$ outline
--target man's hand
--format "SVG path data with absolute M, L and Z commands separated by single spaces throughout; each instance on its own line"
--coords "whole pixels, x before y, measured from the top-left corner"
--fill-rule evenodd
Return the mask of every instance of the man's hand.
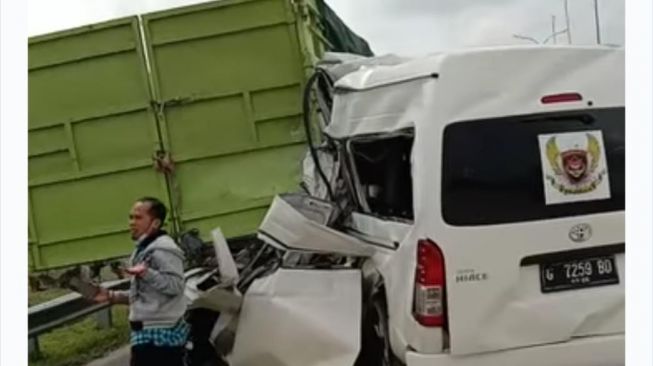
M 109 290 L 105 288 L 100 288 L 100 289 L 96 295 L 94 296 L 92 300 L 97 303 L 102 303 L 109 302 L 110 298 Z
M 146 264 L 144 263 L 140 263 L 132 267 L 126 269 L 125 272 L 131 275 L 138 277 L 140 277 L 145 274 L 148 268 Z

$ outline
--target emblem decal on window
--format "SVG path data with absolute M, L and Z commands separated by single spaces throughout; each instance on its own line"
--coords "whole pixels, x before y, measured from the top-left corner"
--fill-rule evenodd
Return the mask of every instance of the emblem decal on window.
M 539 135 L 539 142 L 546 204 L 552 204 L 591 200 L 610 199 L 610 192 L 605 152 L 601 130 L 579 132 Z

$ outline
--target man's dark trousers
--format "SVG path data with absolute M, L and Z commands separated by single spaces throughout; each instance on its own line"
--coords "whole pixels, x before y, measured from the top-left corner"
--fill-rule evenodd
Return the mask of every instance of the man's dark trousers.
M 132 346 L 131 351 L 131 366 L 184 366 L 184 347 L 160 347 L 148 344 L 146 345 L 140 345 Z

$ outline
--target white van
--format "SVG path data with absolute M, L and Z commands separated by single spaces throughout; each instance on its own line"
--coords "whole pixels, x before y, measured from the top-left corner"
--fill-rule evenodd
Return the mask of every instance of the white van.
M 299 250 L 329 252 L 329 242 L 341 253 L 361 259 L 347 263 L 362 276 L 318 269 L 319 273 L 296 269 L 293 286 L 283 286 L 285 292 L 313 292 L 339 305 L 337 290 L 349 305 L 321 309 L 323 315 L 311 314 L 312 319 L 330 319 L 304 327 L 316 334 L 332 334 L 334 350 L 339 336 L 358 343 L 356 365 L 460 366 L 487 365 L 571 366 L 624 365 L 624 248 L 624 155 L 624 53 L 621 49 L 537 46 L 465 50 L 415 59 L 356 60 L 354 70 L 335 82 L 330 118 L 323 131 L 329 146 L 319 151 L 320 176 L 330 183 L 327 190 L 307 189 L 325 195 L 345 217 L 336 225 L 323 218 L 324 236 L 318 223 L 306 224 L 280 201 L 273 205 L 261 228 L 261 237 L 278 246 Z M 276 324 L 298 324 L 320 301 L 294 313 L 286 303 Z M 281 275 L 265 279 L 265 284 L 278 286 L 294 269 L 284 268 Z M 273 291 L 252 291 L 250 303 Z M 307 337 L 297 337 L 294 344 L 299 353 Z M 251 328 L 264 333 L 259 316 Z M 269 306 L 249 313 L 271 315 Z M 330 332 L 323 330 L 336 323 L 341 327 Z M 265 338 L 261 346 L 282 340 Z M 347 364 L 343 363 L 310 363 L 324 365 Z M 248 294 L 244 298 L 247 312 Z
M 357 71 L 338 80 L 331 121 L 324 133 L 345 146 L 359 213 L 353 233 L 385 238 L 397 247 L 372 257 L 382 281 L 368 306 L 378 311 L 367 318 L 373 325 L 363 337 L 363 353 L 376 348 L 386 365 L 398 361 L 410 366 L 471 365 L 615 365 L 624 364 L 624 247 L 625 128 L 624 117 L 624 50 L 601 48 L 553 47 L 522 47 L 461 51 Z M 364 356 L 374 359 L 374 350 Z

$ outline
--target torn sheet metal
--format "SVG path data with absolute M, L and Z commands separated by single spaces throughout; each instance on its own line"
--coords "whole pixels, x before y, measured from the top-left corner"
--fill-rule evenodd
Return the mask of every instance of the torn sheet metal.
M 310 195 L 310 196 L 322 199 L 328 199 L 328 190 L 324 180 L 320 177 L 316 165 L 309 151 L 303 159 L 303 171 L 302 180 L 304 187 Z M 317 154 L 320 166 L 326 177 L 331 187 L 335 187 L 337 183 L 339 164 L 335 162 L 333 156 L 318 150 Z
M 347 226 L 355 236 L 364 238 L 366 240 L 377 243 L 382 246 L 392 249 L 396 249 L 406 236 L 412 227 L 411 224 L 394 221 L 384 220 L 370 215 L 353 212 Z
M 232 281 L 235 283 L 239 280 L 239 275 L 236 264 L 231 253 L 226 240 L 219 227 L 211 231 L 212 238 L 220 275 L 221 278 L 226 281 Z
M 374 252 L 374 247 L 348 235 L 344 234 L 326 226 L 327 218 L 316 214 L 320 212 L 306 205 L 299 207 L 300 200 L 285 199 L 286 196 L 276 196 L 259 229 L 259 237 L 274 246 L 279 246 L 283 249 L 290 249 L 356 256 L 371 256 Z M 298 195 L 287 195 L 291 198 Z M 310 202 L 319 202 L 315 200 Z
M 191 276 L 187 276 L 184 296 L 185 295 L 188 309 L 199 308 L 203 308 L 215 311 L 236 313 L 240 308 L 242 301 L 242 297 L 239 292 L 235 289 L 233 282 L 219 282 L 215 271 L 202 273 Z
M 189 271 L 186 275 L 185 295 L 189 309 L 196 308 L 203 308 L 225 313 L 235 314 L 239 311 L 242 301 L 242 296 L 235 287 L 239 278 L 239 274 L 237 268 L 226 241 L 220 229 L 216 228 L 211 232 L 218 266 L 218 268 L 211 270 L 199 268 Z
M 410 59 L 392 54 L 388 54 L 375 57 L 367 57 L 346 53 L 326 52 L 321 60 L 318 62 L 317 67 L 327 71 L 334 81 L 336 81 L 351 73 L 355 72 L 362 69 L 371 68 L 378 66 L 387 66 L 396 65 L 407 61 Z
M 281 269 L 271 275 L 254 281 L 245 296 L 240 316 L 233 353 L 230 359 L 230 366 L 352 366 L 359 352 L 360 345 L 361 293 L 361 275 L 359 270 L 297 270 Z

